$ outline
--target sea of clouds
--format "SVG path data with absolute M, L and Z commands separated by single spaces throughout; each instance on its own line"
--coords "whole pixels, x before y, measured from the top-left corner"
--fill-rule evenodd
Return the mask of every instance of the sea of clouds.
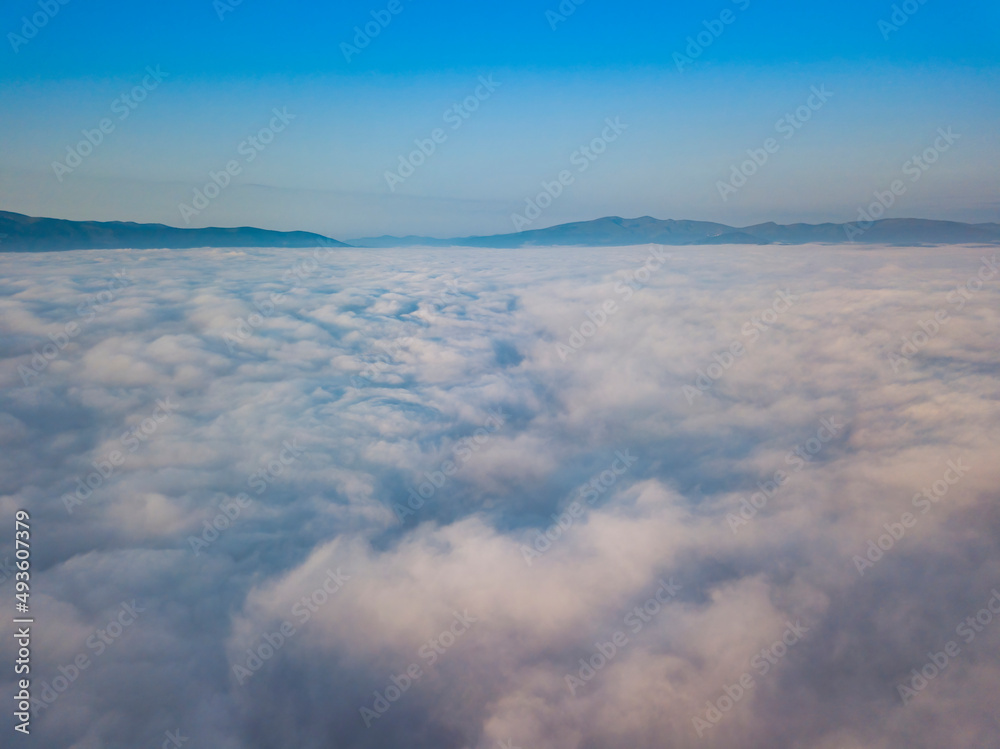
M 32 514 L 33 716 L 29 746 L 82 748 L 178 746 L 235 749 L 362 747 L 570 749 L 692 747 L 859 749 L 1000 747 L 996 699 L 1000 688 L 1000 538 L 1000 280 L 994 248 L 674 247 L 621 248 L 99 251 L 0 256 L 0 514 L 10 525 L 0 537 L 0 599 L 12 601 L 13 515 L 20 508 Z M 0 662 L 12 665 L 17 653 L 5 615 Z M 13 668 L 2 666 L 0 694 L 14 694 Z M 0 731 L 12 736 L 11 704 L 0 715 Z

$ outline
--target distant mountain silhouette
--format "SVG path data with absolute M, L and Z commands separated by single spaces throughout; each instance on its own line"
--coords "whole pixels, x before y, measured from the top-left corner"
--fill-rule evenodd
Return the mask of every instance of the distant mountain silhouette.
M 609 217 L 508 234 L 441 239 L 415 236 L 399 237 L 387 236 L 349 240 L 351 245 L 363 247 L 424 246 L 461 246 L 503 248 L 562 245 L 605 246 L 644 244 L 685 245 L 730 244 L 756 244 L 859 243 L 910 245 L 935 244 L 1000 244 L 1000 223 L 974 224 L 921 219 L 884 219 L 868 225 L 826 223 L 781 225 L 771 222 L 740 228 L 712 222 L 665 220 L 645 216 L 633 219 Z
M 884 219 L 867 225 L 826 223 L 781 225 L 771 222 L 740 228 L 712 222 L 656 219 L 648 216 L 632 219 L 609 217 L 508 234 L 442 239 L 418 236 L 361 238 L 345 243 L 309 232 L 279 232 L 248 227 L 185 229 L 158 224 L 140 224 L 129 222 L 83 222 L 46 218 L 35 218 L 16 213 L 0 211 L 0 251 L 31 252 L 83 249 L 180 249 L 200 247 L 279 247 L 296 248 L 322 246 L 354 247 L 453 246 L 508 248 L 539 246 L 614 246 L 644 244 L 676 245 L 850 243 L 909 245 L 952 244 L 1000 244 L 1000 223 L 971 224 L 923 219 Z
M 0 251 L 15 252 L 35 252 L 82 249 L 180 249 L 200 247 L 285 247 L 350 246 L 341 242 L 308 232 L 280 232 L 247 227 L 186 229 L 157 224 L 141 224 L 130 222 L 83 222 L 46 218 L 35 218 L 16 213 L 0 211 Z

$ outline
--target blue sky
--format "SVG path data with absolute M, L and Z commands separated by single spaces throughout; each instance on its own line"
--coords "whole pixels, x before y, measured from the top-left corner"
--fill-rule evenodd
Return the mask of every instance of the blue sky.
M 161 5 L 71 0 L 52 15 L 36 2 L 15 1 L 0 14 L 5 41 L 0 53 L 0 207 L 56 217 L 155 221 L 182 226 L 251 224 L 280 229 L 310 229 L 341 238 L 388 233 L 445 236 L 513 231 L 512 215 L 568 168 L 575 178 L 529 228 L 614 214 L 714 220 L 739 225 L 763 221 L 847 221 L 901 175 L 907 160 L 933 146 L 939 128 L 952 128 L 960 137 L 888 211 L 887 215 L 998 221 L 998 10 L 995 3 L 915 1 L 895 13 L 907 22 L 892 31 L 893 2 L 767 3 L 750 0 L 685 3 L 611 3 L 587 0 L 551 27 L 559 2 L 405 2 L 353 2 L 325 5 L 245 0 L 228 11 L 208 0 Z M 737 191 L 723 198 L 720 183 L 773 136 L 781 146 Z M 234 158 L 241 169 L 210 203 L 194 217 L 178 209 Z M 629 127 L 580 173 L 572 156 L 604 131 L 606 118 L 617 118 Z M 142 83 L 147 65 L 167 75 L 122 121 L 113 113 L 116 97 Z M 69 174 L 52 167 L 107 117 L 115 127 Z M 295 117 L 249 163 L 239 145 L 271 121 L 275 107 Z M 833 93 L 787 140 L 775 131 L 778 120 L 806 104 L 814 85 Z M 413 174 L 392 186 L 385 176 L 440 127 L 444 136 Z M 480 75 L 498 85 L 452 130 L 445 112 L 481 89 Z M 343 48 L 376 13 L 392 21 L 347 61 Z M 676 59 L 700 33 L 712 42 L 679 71 Z M 37 14 L 48 22 L 22 44 L 23 18 Z

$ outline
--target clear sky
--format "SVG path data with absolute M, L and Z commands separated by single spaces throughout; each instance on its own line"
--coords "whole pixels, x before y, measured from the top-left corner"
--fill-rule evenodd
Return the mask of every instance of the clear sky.
M 349 0 L 337 3 L 186 0 L 166 4 L 41 0 L 13 0 L 0 11 L 0 209 L 74 219 L 156 221 L 178 226 L 243 225 L 318 231 L 341 239 L 390 233 L 446 236 L 513 231 L 515 212 L 530 218 L 530 228 L 612 215 L 711 220 L 740 225 L 764 221 L 849 221 L 897 179 L 907 187 L 885 215 L 999 221 L 1000 10 L 994 1 L 786 3 L 751 0 L 697 2 L 515 1 Z M 560 194 L 533 219 L 525 203 L 544 189 Z M 213 172 L 225 186 L 198 208 L 194 189 L 205 188 Z M 732 171 L 755 154 L 760 163 L 744 181 Z M 931 148 L 934 163 L 909 161 Z M 378 34 L 366 40 L 354 31 L 367 25 Z M 420 141 L 433 154 L 411 158 Z

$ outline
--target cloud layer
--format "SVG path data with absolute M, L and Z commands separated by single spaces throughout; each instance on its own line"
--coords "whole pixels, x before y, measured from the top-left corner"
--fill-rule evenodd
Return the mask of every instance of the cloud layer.
M 34 535 L 35 697 L 34 745 L 78 748 L 160 746 L 176 728 L 195 746 L 249 749 L 287 747 L 713 747 L 1000 747 L 994 695 L 1000 684 L 999 634 L 988 607 L 1000 608 L 998 373 L 1000 274 L 977 247 L 856 249 L 811 247 L 549 250 L 89 252 L 0 257 L 1 512 L 30 511 Z M 128 627 L 112 626 L 125 604 L 137 613 Z M 922 669 L 954 642 L 943 667 Z M 3 637 L 0 657 L 14 661 L 12 638 Z M 13 556 L 12 537 L 4 537 L 0 556 Z M 89 665 L 69 679 L 81 653 Z

